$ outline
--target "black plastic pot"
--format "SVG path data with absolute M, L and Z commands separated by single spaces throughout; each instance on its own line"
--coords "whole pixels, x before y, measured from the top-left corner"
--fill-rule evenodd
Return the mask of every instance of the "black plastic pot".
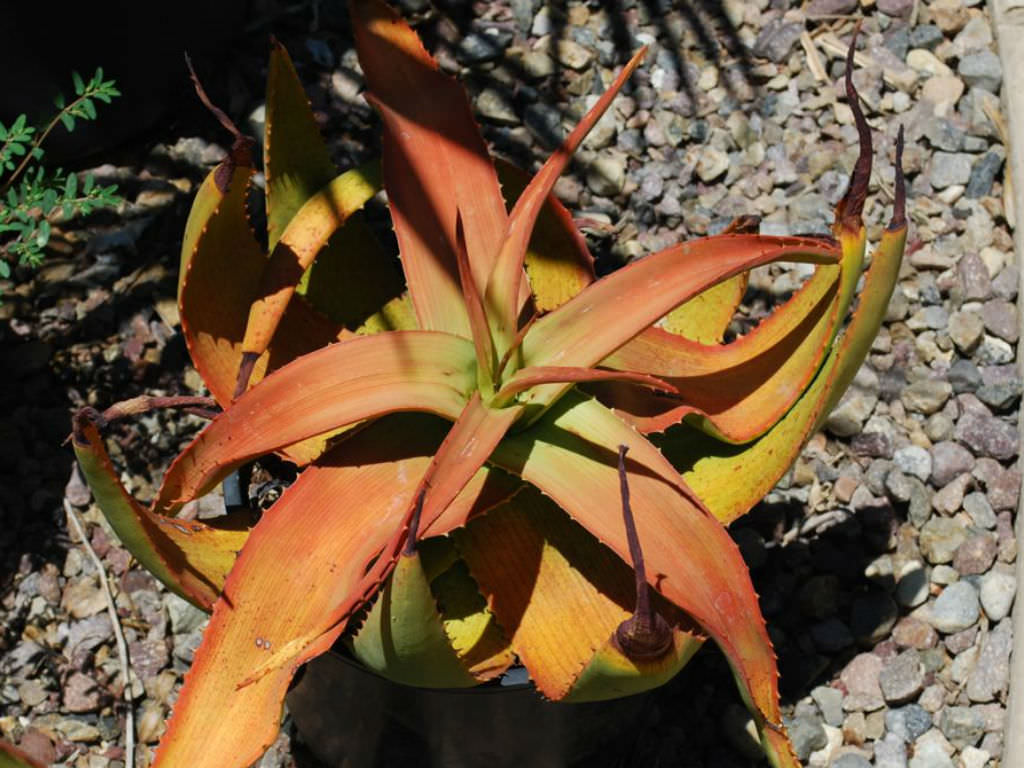
M 530 683 L 517 683 L 514 672 L 499 684 L 470 689 L 440 690 L 410 688 L 381 678 L 339 653 L 331 652 L 311 662 L 287 699 L 288 708 L 306 745 L 325 765 L 349 768 L 380 768 L 404 765 L 426 768 L 614 768 L 623 765 L 632 753 L 650 698 L 649 694 L 588 704 L 561 704 L 543 700 Z

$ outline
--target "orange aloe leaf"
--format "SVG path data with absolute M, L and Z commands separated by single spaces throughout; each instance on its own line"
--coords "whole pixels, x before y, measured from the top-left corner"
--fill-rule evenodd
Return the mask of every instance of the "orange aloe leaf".
M 497 395 L 497 400 L 508 400 L 522 392 L 538 385 L 551 383 L 615 381 L 674 393 L 678 391 L 671 383 L 650 375 L 625 371 L 604 370 L 591 368 L 577 368 L 553 366 L 534 366 L 519 370 L 509 378 Z M 528 395 L 520 399 L 524 404 L 531 402 Z
M 893 218 L 874 254 L 860 293 L 859 304 L 842 336 L 832 348 L 817 377 L 797 403 L 775 427 L 756 442 L 746 447 L 725 446 L 685 426 L 669 431 L 659 443 L 689 484 L 719 520 L 726 524 L 745 513 L 769 491 L 795 460 L 803 446 L 838 401 L 862 364 L 880 327 L 898 277 L 907 231 L 904 184 L 899 150 L 897 156 L 897 197 Z M 849 237 L 850 247 L 863 240 L 863 231 Z M 850 258 L 859 257 L 859 252 L 853 251 Z
M 242 347 L 243 355 L 250 360 L 256 358 L 268 347 L 302 278 L 333 234 L 379 190 L 379 179 L 375 177 L 377 169 L 374 163 L 342 174 L 308 196 L 304 203 L 293 212 L 263 268 L 258 292 L 248 311 Z M 371 302 L 377 303 L 370 311 L 377 309 L 385 297 L 370 295 Z M 336 290 L 345 287 L 343 282 Z
M 267 260 L 251 231 L 246 216 L 246 192 L 253 170 L 243 166 L 235 167 L 225 196 L 218 183 L 222 165 L 206 177 L 198 193 L 186 226 L 186 235 L 182 248 L 182 275 L 179 293 L 179 304 L 183 333 L 193 362 L 213 396 L 223 405 L 231 402 L 242 354 L 242 344 L 249 307 L 258 294 L 260 277 Z M 300 300 L 289 304 L 274 342 L 254 366 L 253 379 L 259 380 L 269 371 L 338 337 L 338 328 L 317 316 Z
M 205 610 L 210 610 L 221 591 L 226 577 L 249 534 L 247 527 L 213 527 L 197 521 L 176 520 L 153 514 L 137 503 L 121 484 L 107 452 L 97 425 L 97 414 L 88 408 L 76 413 L 72 444 L 80 466 L 98 505 L 119 538 L 132 554 L 145 568 L 174 592 Z
M 667 312 L 711 285 L 758 265 L 780 260 L 832 263 L 838 259 L 834 250 L 813 239 L 766 237 L 754 235 L 724 235 L 681 244 L 634 262 L 596 282 L 576 297 L 536 322 L 526 333 L 522 342 L 522 356 L 525 365 L 593 366 L 655 322 Z M 564 386 L 549 385 L 537 392 L 537 404 L 549 404 L 564 390 Z
M 480 474 L 488 457 L 519 414 L 520 408 L 491 409 L 482 403 L 479 393 L 475 393 L 444 438 L 419 480 L 416 490 L 400 518 L 402 522 L 379 557 L 360 582 L 360 587 L 335 609 L 322 638 L 310 646 L 305 638 L 296 638 L 281 647 L 245 679 L 244 685 L 253 684 L 278 667 L 281 659 L 300 652 L 302 647 L 319 648 L 338 623 L 345 621 L 366 602 L 392 572 L 401 550 L 411 551 L 418 535 L 429 533 L 436 535 L 466 524 L 470 515 L 482 511 L 477 507 L 456 503 L 459 496 Z
M 785 748 L 778 697 L 776 660 L 746 566 L 738 549 L 722 525 L 671 484 L 627 461 L 631 500 L 650 585 L 693 618 L 721 647 L 734 671 L 742 694 L 762 733 L 762 739 L 776 766 L 798 767 L 795 757 Z M 570 396 L 561 400 L 527 432 L 509 434 L 493 454 L 492 463 L 513 472 L 548 495 L 573 518 L 626 562 L 630 560 L 627 539 L 617 508 L 608 501 L 620 497 L 616 452 L 583 439 L 562 428 L 560 423 L 582 404 Z
M 527 488 L 507 503 L 471 521 L 467 527 L 453 532 L 457 546 L 501 625 L 509 633 L 511 645 L 543 696 L 557 701 L 568 697 L 597 653 L 633 610 L 635 584 L 631 569 L 535 489 Z M 693 651 L 685 641 L 686 633 L 676 630 L 679 637 L 669 666 L 674 675 Z M 622 675 L 609 692 L 608 679 L 584 682 L 579 697 L 604 683 L 606 695 L 624 695 Z M 628 693 L 635 693 L 668 680 L 651 676 L 647 679 L 633 678 Z M 658 609 L 677 623 L 687 623 L 677 608 L 660 599 Z M 588 699 L 598 695 L 594 689 Z
M 508 219 L 508 226 L 484 295 L 485 303 L 496 326 L 494 330 L 500 355 L 507 350 L 518 329 L 516 324 L 519 306 L 516 300 L 522 278 L 523 262 L 536 220 L 555 183 L 568 164 L 572 155 L 596 123 L 606 111 L 622 87 L 646 54 L 648 48 L 642 47 L 622 69 L 612 84 L 532 179 L 518 199 Z
M 470 335 L 458 281 L 456 259 L 456 211 L 461 209 L 469 259 L 478 288 L 482 291 L 495 257 L 494 246 L 505 233 L 507 217 L 494 167 L 473 117 L 465 91 L 459 83 L 440 72 L 438 66 L 406 23 L 386 5 L 375 0 L 352 0 L 350 7 L 359 58 L 367 79 L 370 100 L 384 118 L 383 175 L 408 285 L 421 327 Z
M 747 335 L 728 345 L 703 345 L 655 328 L 648 329 L 605 360 L 603 364 L 664 375 L 678 389 L 681 402 L 607 387 L 598 394 L 622 416 L 643 432 L 662 431 L 686 416 L 688 421 L 717 438 L 736 443 L 748 442 L 764 433 L 789 409 L 811 381 L 821 364 L 837 326 L 840 267 L 826 265 L 818 267 L 811 279 L 787 302 Z
M 474 351 L 470 341 L 440 332 L 409 331 L 354 337 L 303 356 L 268 377 L 240 397 L 229 410 L 217 416 L 177 458 L 167 472 L 153 509 L 167 514 L 206 491 L 244 461 L 319 434 L 366 419 L 401 410 L 431 412 L 454 420 L 462 412 L 468 393 L 475 389 Z
M 156 754 L 156 766 L 189 766 L 193 768 L 243 768 L 256 761 L 276 736 L 287 686 L 298 666 L 329 647 L 345 627 L 345 620 L 372 596 L 398 554 L 405 532 L 403 513 L 413 500 L 421 476 L 429 464 L 440 434 L 432 420 L 403 414 L 384 419 L 331 450 L 308 468 L 257 524 L 228 579 L 179 696 L 174 713 Z M 491 472 L 479 469 L 451 505 L 464 518 L 485 494 Z M 230 728 L 211 728 L 211 723 L 232 723 Z M 396 429 L 404 440 L 393 440 Z
M 44 768 L 43 764 L 12 744 L 0 738 L 0 768 Z
M 531 236 L 524 263 L 535 308 L 540 313 L 549 312 L 575 296 L 595 279 L 593 258 L 588 249 L 584 238 L 575 225 L 571 214 L 554 195 L 549 194 L 538 216 Z M 499 159 L 495 162 L 503 191 L 511 202 L 517 200 L 529 182 L 530 176 L 514 166 Z

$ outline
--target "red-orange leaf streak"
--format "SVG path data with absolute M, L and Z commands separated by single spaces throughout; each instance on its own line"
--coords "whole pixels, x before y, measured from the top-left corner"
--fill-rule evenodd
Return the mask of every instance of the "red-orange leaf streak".
M 214 419 L 170 466 L 152 510 L 168 514 L 187 501 L 207 491 L 236 466 L 245 461 L 309 437 L 366 419 L 398 411 L 431 412 L 454 421 L 460 415 L 469 393 L 475 390 L 474 350 L 470 340 L 439 332 L 406 331 L 351 338 L 301 357 L 277 371 L 248 391 L 226 412 Z

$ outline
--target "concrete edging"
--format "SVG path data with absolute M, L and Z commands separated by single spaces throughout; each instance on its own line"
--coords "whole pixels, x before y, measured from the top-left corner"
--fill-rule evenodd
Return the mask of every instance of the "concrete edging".
M 1007 172 L 1014 181 L 1012 202 L 1017 225 L 1014 231 L 1014 247 L 1019 268 L 1024 254 L 1024 90 L 1012 86 L 1024 82 L 1024 47 L 1020 44 L 1024 33 L 1024 0 L 992 0 L 990 6 L 1003 73 L 1002 97 L 1008 113 L 1010 144 L 1008 151 Z M 1021 597 L 1021 586 L 1024 582 L 1024 554 L 1018 550 L 1015 572 L 1018 587 L 1013 614 L 1014 641 L 1010 664 L 1010 678 L 1007 716 L 1004 731 L 1004 746 L 1001 766 L 1024 766 L 1024 610 Z M 1015 528 L 1018 547 L 1024 539 L 1024 505 L 1019 501 L 1016 513 Z M 1024 345 L 1024 341 L 1018 343 L 1017 360 L 1018 368 L 1024 371 L 1021 358 Z M 1024 407 L 1019 411 L 1018 432 L 1024 422 Z M 1024 278 L 1018 292 L 1018 304 L 1024 294 Z

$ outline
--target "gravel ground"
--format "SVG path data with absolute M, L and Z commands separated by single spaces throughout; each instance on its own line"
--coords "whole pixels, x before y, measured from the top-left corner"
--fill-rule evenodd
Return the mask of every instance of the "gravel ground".
M 866 215 L 875 240 L 890 211 L 893 143 L 898 124 L 906 127 L 911 229 L 907 258 L 883 328 L 851 390 L 776 490 L 732 530 L 748 558 L 778 652 L 791 737 L 807 766 L 926 768 L 999 766 L 1002 753 L 1017 545 L 1012 530 L 1020 483 L 1016 413 L 1023 385 L 1016 364 L 1018 270 L 1004 204 L 1001 74 L 986 10 L 977 0 L 764 0 L 670 5 L 655 0 L 542 4 L 537 0 L 477 3 L 475 19 L 439 14 L 419 0 L 403 3 L 446 70 L 462 72 L 494 149 L 524 164 L 537 163 L 637 43 L 652 45 L 647 62 L 599 125 L 556 193 L 583 219 L 601 271 L 688 237 L 719 231 L 737 215 L 759 214 L 766 234 L 826 232 L 856 156 L 856 133 L 839 83 L 845 47 L 857 18 L 865 18 L 855 80 L 875 131 L 876 168 Z M 5 290 L 0 341 L 7 374 L 0 382 L 0 504 L 7 532 L 0 545 L 0 733 L 49 764 L 97 768 L 124 766 L 123 682 L 102 587 L 87 553 L 69 536 L 63 500 L 78 510 L 110 578 L 131 659 L 131 691 L 139 740 L 151 753 L 202 631 L 205 617 L 138 570 L 105 525 L 62 446 L 71 406 L 104 405 L 140 392 L 189 393 L 202 387 L 185 354 L 174 302 L 176 250 L 192 193 L 227 141 L 210 120 L 200 130 L 176 128 L 126 161 L 119 156 L 98 172 L 121 183 L 129 201 L 120 212 L 64 233 L 46 267 Z M 760 760 L 724 660 L 709 648 L 650 700 L 630 766 L 748 766 Z M 361 82 L 343 19 L 317 4 L 274 29 L 295 56 L 340 167 L 375 154 L 374 117 L 357 95 Z M 171 455 L 201 424 L 193 417 L 155 413 L 111 430 L 111 450 L 131 491 L 146 500 Z M 240 63 L 220 80 L 232 114 L 258 129 L 263 28 L 242 43 Z M 805 271 L 758 269 L 733 330 L 741 333 L 798 285 Z M 262 766 L 318 766 L 286 728 Z

